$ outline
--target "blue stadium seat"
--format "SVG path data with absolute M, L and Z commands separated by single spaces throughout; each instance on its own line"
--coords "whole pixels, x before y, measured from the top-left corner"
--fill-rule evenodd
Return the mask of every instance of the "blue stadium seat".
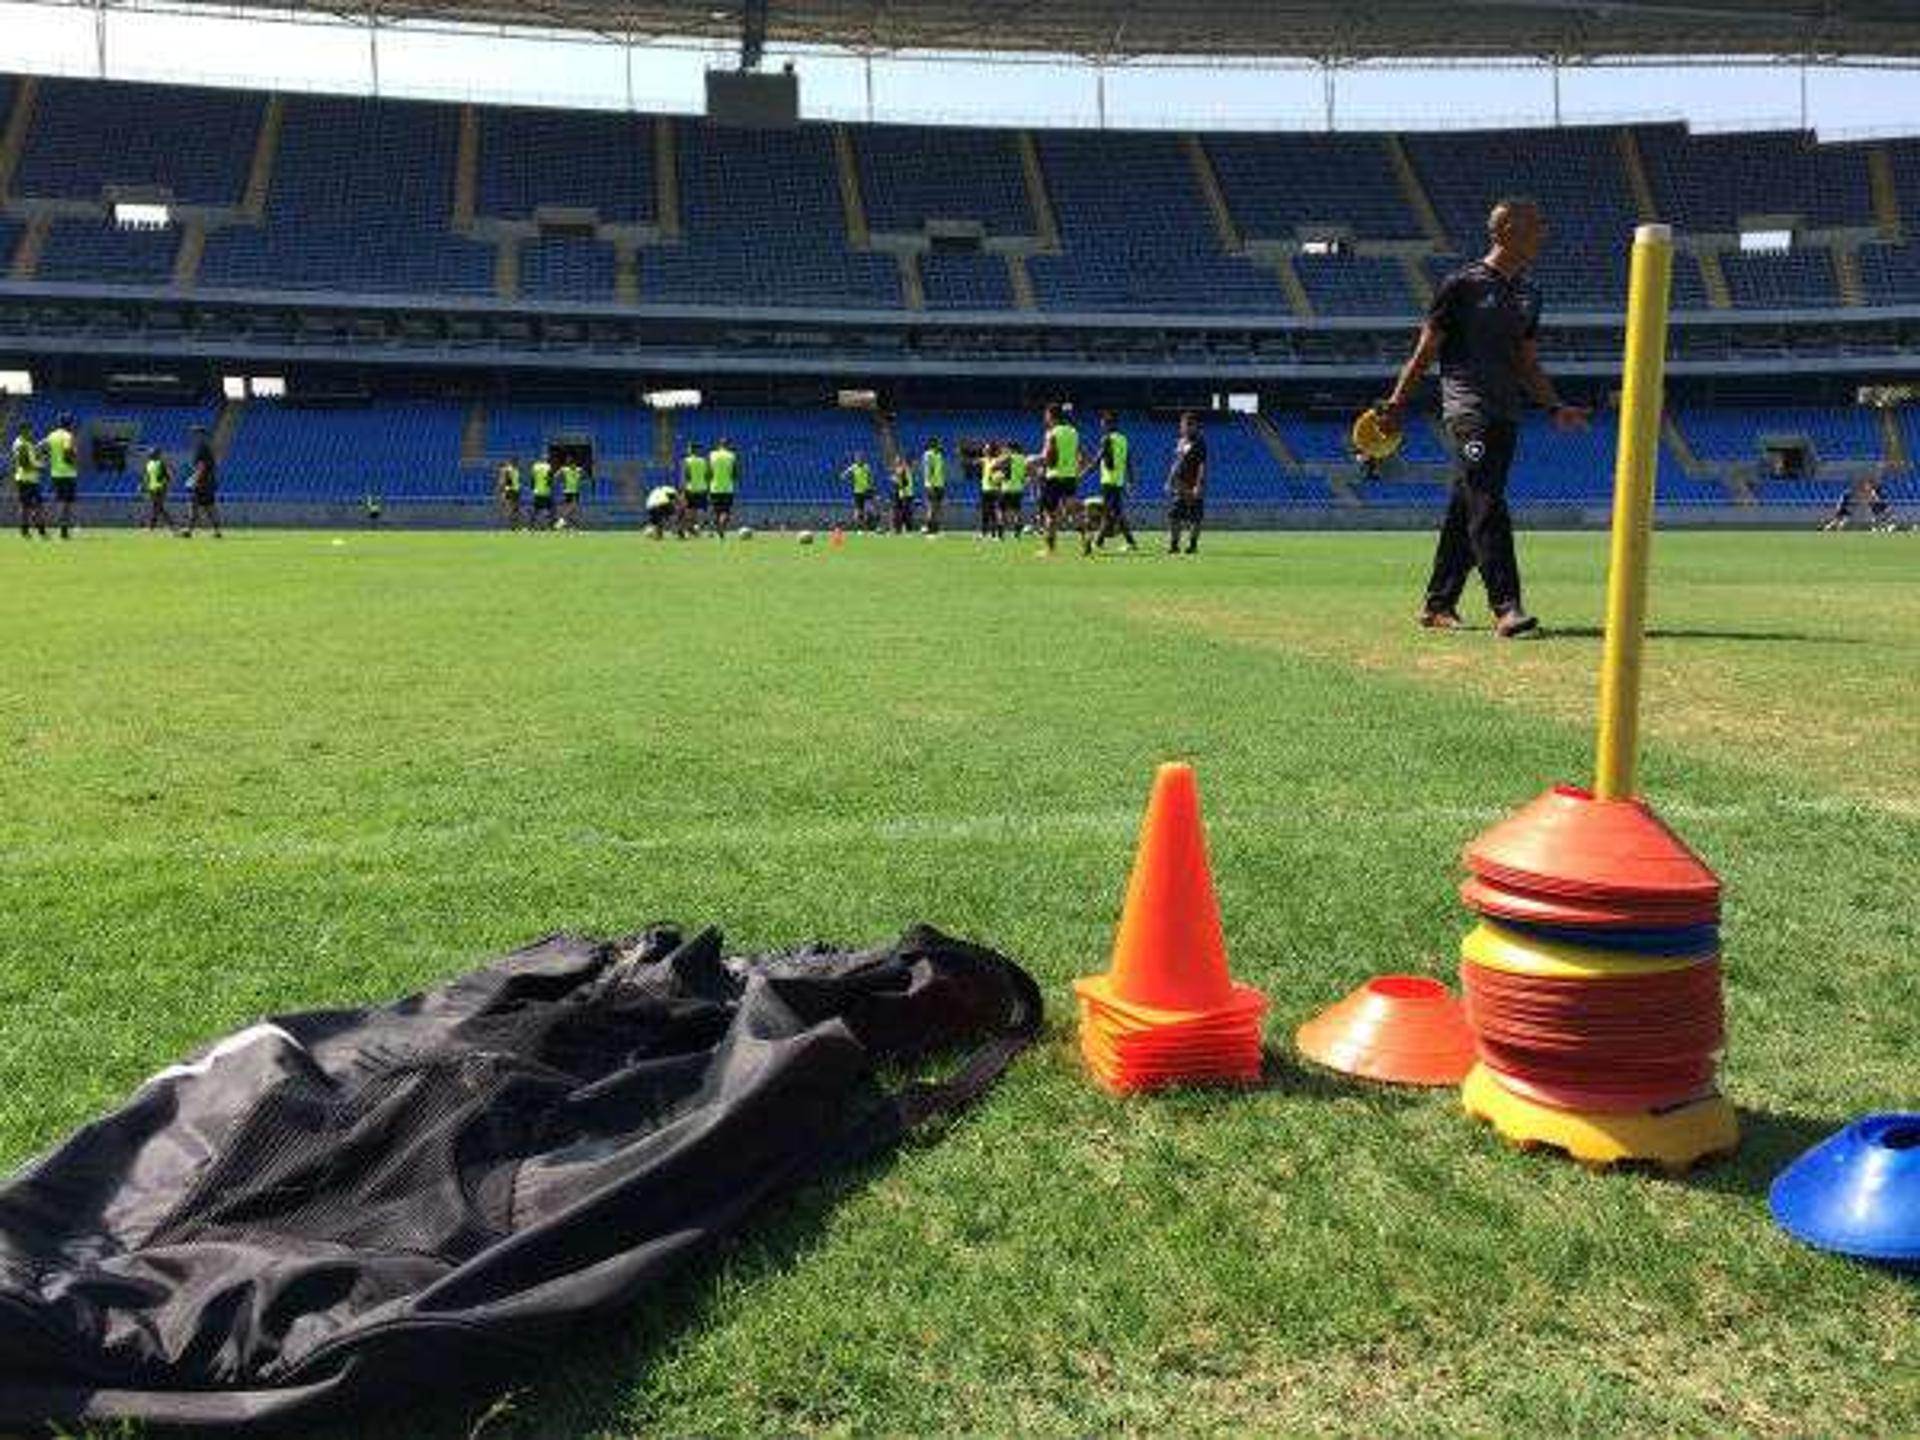
M 1637 131 L 1642 157 L 1662 218 L 1696 231 L 1734 230 L 1744 215 L 1795 215 L 1812 227 L 1864 224 L 1872 213 L 1865 148 L 1855 145 L 1816 145 L 1810 135 L 1794 132 L 1691 135 L 1680 127 L 1648 127 Z
M 42 79 L 12 190 L 18 196 L 98 201 L 109 186 L 165 189 L 180 204 L 234 205 L 242 199 L 267 97 L 262 92 L 51 78 Z
M 611 243 L 587 238 L 544 236 L 523 244 L 520 250 L 520 293 L 527 298 L 600 303 L 609 303 L 614 299 L 615 257 Z
M 1549 239 L 1533 270 L 1547 310 L 1619 310 L 1625 303 L 1626 256 L 1638 217 L 1614 128 L 1571 128 L 1555 131 L 1500 131 L 1406 136 L 1402 139 L 1447 234 L 1460 253 L 1477 255 L 1485 249 L 1485 221 L 1496 200 L 1517 192 L 1539 199 L 1549 226 Z
M 1874 413 L 1858 406 L 1687 407 L 1677 409 L 1675 419 L 1697 456 L 1704 460 L 1754 462 L 1762 458 L 1761 441 L 1765 436 L 1804 436 L 1811 441 L 1821 461 L 1875 461 L 1883 459 L 1882 441 Z
M 372 401 L 345 408 L 314 408 L 256 400 L 246 406 L 222 470 L 222 494 L 235 499 L 355 502 L 371 491 L 392 502 L 427 500 L 483 502 L 491 498 L 490 481 L 476 488 L 460 470 L 460 451 L 465 412 L 460 405 L 438 401 Z
M 920 232 L 929 220 L 978 221 L 992 235 L 1031 236 L 1038 232 L 1028 200 L 1015 131 L 876 125 L 849 127 L 869 226 L 879 232 Z
M 1066 253 L 1036 256 L 1028 266 L 1042 308 L 1183 313 L 1242 311 L 1285 313 L 1288 307 L 1276 275 L 1222 249 L 1190 162 L 1176 135 L 1050 132 L 1035 137 Z M 1152 223 L 1142 223 L 1145 207 L 1150 207 Z
M 890 255 L 853 252 L 847 243 L 830 128 L 806 124 L 789 131 L 765 131 L 691 125 L 677 127 L 685 241 L 641 252 L 641 296 L 647 299 L 771 305 L 836 305 L 896 308 L 902 303 L 898 265 Z
M 926 303 L 929 309 L 1003 309 L 1012 307 L 1014 300 L 1006 259 L 998 254 L 933 251 L 921 256 L 921 276 Z
M 734 406 L 697 408 L 675 414 L 676 454 L 690 440 L 705 450 L 724 437 L 740 457 L 740 496 L 743 503 L 837 507 L 846 504 L 847 492 L 839 477 L 854 451 L 863 451 L 879 476 L 884 469 L 878 433 L 871 413 L 844 409 L 808 409 Z
M 1912 303 L 1920 300 L 1920 245 L 1907 242 L 1899 244 L 1880 243 L 1864 245 L 1857 251 L 1863 289 L 1871 303 Z
M 525 219 L 542 206 L 596 208 L 603 222 L 633 224 L 652 222 L 656 212 L 653 123 L 648 117 L 603 112 L 480 107 L 476 210 L 480 216 Z
M 1301 226 L 1339 226 L 1348 228 L 1356 239 L 1405 240 L 1425 238 L 1418 221 L 1406 205 L 1383 136 L 1299 133 L 1206 135 L 1201 141 L 1243 237 L 1294 240 Z
M 1380 315 L 1413 317 L 1420 309 L 1398 259 L 1364 256 L 1351 253 L 1327 256 L 1299 254 L 1292 263 L 1318 315 Z
M 1760 252 L 1731 252 L 1723 256 L 1721 262 L 1735 305 L 1744 308 L 1806 308 L 1839 305 L 1839 297 L 1831 250 L 1824 247 L 1798 248 L 1782 253 Z
M 202 285 L 260 288 L 334 288 L 346 291 L 421 293 L 486 293 L 492 289 L 495 248 L 457 235 L 451 228 L 458 111 L 450 106 L 299 95 L 288 99 L 264 226 L 229 226 L 210 233 L 201 272 Z
M 487 406 L 486 446 L 488 459 L 493 462 L 516 456 L 524 467 L 559 437 L 584 437 L 593 443 L 597 460 L 646 460 L 654 457 L 654 412 L 641 406 L 600 403 L 541 402 L 532 400 Z
M 120 229 L 102 220 L 68 219 L 56 222 L 49 231 L 36 271 L 38 278 L 53 281 L 101 281 L 109 283 L 160 285 L 169 283 L 181 241 L 177 229 L 145 230 Z

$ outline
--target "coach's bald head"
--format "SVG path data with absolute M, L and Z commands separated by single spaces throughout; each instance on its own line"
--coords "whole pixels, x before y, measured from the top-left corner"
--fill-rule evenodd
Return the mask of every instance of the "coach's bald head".
M 1500 199 L 1490 211 L 1487 222 L 1488 235 L 1496 250 L 1502 251 L 1523 267 L 1538 255 L 1546 236 L 1547 228 L 1538 202 L 1528 197 L 1512 196 Z

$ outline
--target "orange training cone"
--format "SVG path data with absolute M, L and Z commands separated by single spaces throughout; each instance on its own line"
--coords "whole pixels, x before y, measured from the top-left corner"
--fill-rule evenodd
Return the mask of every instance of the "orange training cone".
M 1296 1033 L 1296 1044 L 1305 1057 L 1334 1071 L 1387 1083 L 1426 1086 L 1459 1086 L 1475 1062 L 1475 1040 L 1463 1005 L 1443 983 L 1426 977 L 1391 975 L 1375 978 L 1302 1025 Z
M 1260 1028 L 1266 1000 L 1256 988 L 1234 984 L 1229 972 L 1217 900 L 1212 883 L 1194 773 L 1188 764 L 1161 765 L 1148 805 L 1108 973 L 1076 981 L 1082 1012 L 1082 1050 L 1097 1077 L 1110 1088 L 1121 1091 L 1182 1082 L 1258 1079 L 1261 1061 Z

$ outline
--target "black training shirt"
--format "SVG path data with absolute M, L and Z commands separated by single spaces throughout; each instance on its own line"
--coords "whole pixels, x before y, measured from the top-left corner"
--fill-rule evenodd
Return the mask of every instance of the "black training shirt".
M 1536 337 L 1541 303 L 1539 293 L 1524 273 L 1510 278 L 1483 261 L 1475 259 L 1452 273 L 1439 285 L 1427 315 L 1442 337 L 1439 359 L 1444 419 L 1517 420 L 1528 396 L 1521 381 L 1520 358 L 1522 341 Z
M 1197 430 L 1192 435 L 1182 437 L 1177 443 L 1169 476 L 1169 484 L 1179 491 L 1190 492 L 1199 484 L 1202 471 L 1207 459 L 1207 449 L 1204 435 Z

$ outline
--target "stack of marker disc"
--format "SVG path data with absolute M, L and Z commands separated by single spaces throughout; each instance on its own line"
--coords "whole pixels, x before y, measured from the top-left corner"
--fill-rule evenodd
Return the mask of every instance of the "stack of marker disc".
M 1518 1143 L 1553 1145 L 1592 1165 L 1644 1159 L 1676 1170 L 1735 1146 L 1738 1125 L 1717 1089 L 1716 1066 L 1724 1041 L 1718 935 L 1720 884 L 1713 872 L 1639 800 L 1598 800 L 1583 790 L 1562 785 L 1486 832 L 1467 848 L 1463 898 L 1483 919 L 1463 944 L 1461 977 L 1480 1060 L 1462 1087 L 1466 1107 Z
M 1124 1092 L 1195 1083 L 1249 1083 L 1260 1079 L 1265 996 L 1255 988 L 1234 983 L 1229 973 L 1219 912 L 1210 873 L 1194 775 L 1190 765 L 1160 766 L 1146 813 L 1109 972 L 1074 982 L 1081 1005 L 1081 1050 L 1096 1079 L 1109 1090 Z

